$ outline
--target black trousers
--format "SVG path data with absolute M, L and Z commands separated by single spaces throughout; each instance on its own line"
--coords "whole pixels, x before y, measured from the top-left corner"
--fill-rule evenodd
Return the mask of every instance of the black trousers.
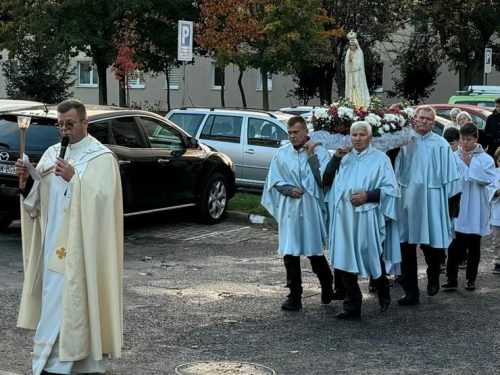
M 447 274 L 448 279 L 453 280 L 457 280 L 458 274 L 458 265 L 466 253 L 467 257 L 466 279 L 470 281 L 475 281 L 477 277 L 478 267 L 480 260 L 480 254 L 481 236 L 476 234 L 468 234 L 459 232 L 455 232 L 456 237 L 448 249 Z
M 300 260 L 300 256 L 285 255 L 283 259 L 286 271 L 287 282 L 286 286 L 290 289 L 290 296 L 296 297 L 300 297 L 302 293 L 302 284 Z M 332 272 L 325 257 L 321 255 L 319 256 L 309 256 L 308 258 L 311 264 L 312 270 L 317 276 L 321 285 L 322 291 L 328 292 L 332 292 L 333 277 Z
M 418 278 L 418 268 L 417 261 L 416 244 L 402 243 L 401 248 L 402 261 L 401 266 L 401 285 L 406 293 L 410 293 L 415 297 L 419 297 Z M 424 255 L 427 266 L 427 276 L 429 285 L 439 285 L 440 265 L 441 265 L 445 255 L 445 249 L 434 248 L 428 245 L 420 245 Z

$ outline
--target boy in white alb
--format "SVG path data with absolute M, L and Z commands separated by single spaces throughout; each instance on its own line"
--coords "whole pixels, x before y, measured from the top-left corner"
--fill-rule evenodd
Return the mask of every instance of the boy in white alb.
M 495 183 L 494 190 L 491 195 L 492 196 L 491 203 L 491 223 L 493 231 L 494 239 L 494 260 L 495 264 L 492 272 L 500 275 L 500 148 L 497 148 L 494 154 L 494 158 L 498 167 L 496 169 Z
M 441 286 L 446 290 L 455 290 L 458 285 L 458 254 L 467 252 L 468 258 L 466 272 L 466 281 L 465 290 L 474 291 L 480 257 L 480 249 L 481 237 L 490 234 L 490 224 L 489 219 L 490 215 L 489 196 L 488 192 L 493 186 L 495 178 L 495 167 L 493 159 L 484 150 L 481 145 L 477 143 L 478 137 L 478 130 L 476 125 L 472 123 L 467 123 L 460 128 L 460 146 L 454 154 L 459 168 L 462 194 L 460 200 L 460 208 L 458 216 L 455 222 L 456 247 L 450 247 L 448 256 L 447 269 L 448 281 Z

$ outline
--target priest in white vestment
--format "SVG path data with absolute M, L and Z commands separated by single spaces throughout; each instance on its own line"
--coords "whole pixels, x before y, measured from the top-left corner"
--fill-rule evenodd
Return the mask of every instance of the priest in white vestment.
M 401 274 L 402 278 L 401 283 L 406 294 L 397 301 L 401 306 L 414 305 L 419 303 L 418 271 L 416 249 L 418 243 L 424 254 L 427 265 L 427 294 L 432 297 L 439 292 L 439 282 L 440 268 L 445 256 L 445 250 L 449 245 L 453 237 L 453 230 L 449 211 L 448 200 L 460 193 L 460 183 L 457 163 L 448 142 L 442 137 L 431 131 L 435 122 L 435 112 L 430 106 L 419 106 L 415 112 L 414 121 L 415 133 L 407 146 L 401 148 L 395 162 L 395 173 L 401 189 L 401 196 L 399 212 L 399 222 L 402 262 Z
M 496 175 L 494 159 L 486 152 L 478 142 L 478 127 L 472 123 L 467 123 L 460 128 L 460 146 L 454 154 L 459 168 L 461 188 L 460 207 L 458 217 L 455 222 L 455 233 L 454 246 L 450 246 L 448 253 L 447 268 L 447 282 L 442 285 L 443 289 L 454 290 L 458 287 L 458 268 L 461 255 L 467 254 L 466 277 L 465 289 L 474 292 L 480 258 L 481 237 L 491 233 L 490 220 L 490 194 L 495 192 L 495 181 Z
M 323 252 L 326 236 L 324 197 L 320 178 L 330 158 L 329 152 L 323 146 L 315 144 L 309 141 L 307 125 L 301 116 L 294 116 L 288 120 L 288 131 L 290 143 L 280 147 L 272 160 L 263 193 L 261 203 L 275 219 L 278 224 L 279 238 L 279 254 L 283 256 L 286 272 L 287 286 L 290 290 L 288 297 L 282 305 L 282 309 L 292 311 L 301 309 L 302 284 L 300 262 L 300 256 L 305 256 L 309 258 L 313 271 L 318 277 L 321 287 L 321 302 L 327 304 L 333 299 L 333 276 Z
M 346 154 L 347 150 L 339 148 L 328 165 L 323 178 L 324 186 L 332 185 L 327 195 L 328 208 L 330 220 L 329 225 L 329 254 L 330 264 L 341 273 L 345 292 L 344 311 L 337 314 L 337 318 L 342 319 L 359 318 L 361 311 L 362 296 L 358 283 L 358 276 L 365 277 L 371 276 L 377 292 L 381 311 L 386 311 L 390 302 L 389 282 L 386 273 L 398 273 L 401 258 L 397 222 L 397 212 L 399 196 L 399 189 L 389 157 L 371 146 L 372 134 L 371 125 L 363 121 L 358 121 L 351 126 L 350 132 L 353 149 Z
M 58 104 L 58 125 L 62 135 L 70 140 L 64 159 L 60 157 L 61 144 L 54 145 L 44 153 L 36 167 L 42 178 L 24 189 L 21 208 L 24 269 L 25 274 L 17 326 L 35 330 L 32 366 L 33 374 L 50 373 L 62 374 L 81 373 L 102 373 L 106 371 L 106 359 L 108 355 L 117 358 L 121 356 L 122 335 L 123 208 L 119 168 L 115 157 L 109 149 L 87 133 L 88 121 L 84 104 L 77 100 L 71 99 Z M 19 159 L 16 163 L 16 173 L 28 178 L 28 171 Z

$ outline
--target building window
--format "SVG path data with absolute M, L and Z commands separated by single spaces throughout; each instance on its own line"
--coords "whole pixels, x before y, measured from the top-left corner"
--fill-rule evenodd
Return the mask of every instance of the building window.
M 258 91 L 262 91 L 262 84 L 261 71 L 259 70 L 257 70 L 257 85 L 256 90 Z M 267 83 L 268 87 L 268 91 L 272 91 L 272 74 L 270 73 L 268 73 L 268 79 Z
M 128 76 L 128 84 L 129 88 L 137 88 L 141 89 L 145 88 L 144 74 L 140 70 L 136 70 Z
M 217 66 L 215 62 L 212 62 L 211 67 L 211 89 L 214 90 L 221 90 L 224 77 L 224 70 Z
M 77 85 L 81 87 L 98 87 L 98 81 L 97 68 L 89 61 L 80 61 L 77 63 L 78 77 Z
M 169 89 L 172 90 L 178 90 L 179 88 L 180 74 L 180 68 L 176 67 L 170 69 L 168 73 L 169 83 Z M 165 84 L 165 89 L 167 89 L 167 81 Z

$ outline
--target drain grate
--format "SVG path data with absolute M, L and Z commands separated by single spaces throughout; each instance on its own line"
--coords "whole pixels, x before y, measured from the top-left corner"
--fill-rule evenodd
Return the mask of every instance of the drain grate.
M 242 362 L 221 362 L 209 361 L 207 362 L 194 362 L 182 364 L 175 368 L 176 374 L 181 375 L 209 375 L 213 374 L 222 375 L 275 375 L 276 372 L 270 368 L 259 364 Z

